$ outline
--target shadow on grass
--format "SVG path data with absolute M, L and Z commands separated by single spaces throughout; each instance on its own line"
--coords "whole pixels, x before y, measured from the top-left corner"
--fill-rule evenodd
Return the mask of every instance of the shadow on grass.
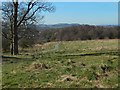
M 107 52 L 96 52 L 84 53 L 80 53 L 74 54 L 76 53 L 70 53 L 66 54 L 64 51 L 64 53 L 60 52 L 55 53 L 57 52 L 53 53 L 50 53 L 50 52 L 38 54 L 36 57 L 39 58 L 44 59 L 48 58 L 51 59 L 55 59 L 68 58 L 66 59 L 71 58 L 73 58 L 85 56 L 95 56 L 108 55 L 112 55 L 119 56 L 120 54 L 120 52 L 118 51 L 107 51 L 109 52 L 105 51 Z M 41 57 L 40 58 L 40 56 L 41 56 Z
M 92 53 L 80 54 L 68 54 L 63 56 L 94 56 L 107 55 L 115 55 L 119 56 L 120 54 L 120 53 L 116 51 L 114 52 L 98 52 Z
M 15 56 L 17 57 L 13 56 L 4 56 L 3 54 L 2 59 L 2 63 L 16 63 L 20 61 L 32 60 L 32 58 L 25 58 L 19 57 Z
M 20 58 L 12 56 L 2 56 L 2 58 L 7 59 L 20 59 Z

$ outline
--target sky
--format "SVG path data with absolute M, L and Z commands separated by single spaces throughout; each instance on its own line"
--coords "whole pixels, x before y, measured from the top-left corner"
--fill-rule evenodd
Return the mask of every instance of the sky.
M 53 13 L 43 13 L 44 16 L 45 14 L 44 22 L 43 20 L 44 24 L 50 24 L 67 23 L 71 23 L 69 24 L 74 23 L 84 24 L 101 25 L 111 25 L 116 24 L 114 25 L 118 24 L 118 3 L 116 2 L 53 2 L 53 4 L 56 8 L 56 11 Z
M 38 1 L 43 1 L 56 2 L 119 2 L 120 0 L 40 0 Z M 0 2 L 7 1 L 13 1 L 11 0 L 0 0 Z M 21 1 L 25 1 L 25 2 L 30 0 L 18 0 Z
M 53 4 L 56 8 L 56 11 L 53 13 L 44 12 L 41 14 L 45 16 L 45 17 L 42 22 L 41 20 L 40 23 L 48 24 L 52 24 L 67 23 L 71 24 L 72 23 L 84 24 L 99 25 L 114 25 L 112 24 L 117 25 L 118 23 L 118 1 L 120 0 L 46 0 L 49 1 L 53 2 Z M 1 1 L 12 1 L 10 0 L 0 0 Z M 20 0 L 23 1 L 27 1 L 25 0 Z

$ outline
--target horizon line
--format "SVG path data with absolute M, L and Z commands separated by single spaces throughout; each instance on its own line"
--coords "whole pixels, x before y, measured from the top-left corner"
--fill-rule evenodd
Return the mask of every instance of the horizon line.
M 109 25 L 113 25 L 118 26 L 120 24 L 94 24 L 82 23 L 58 23 L 50 24 L 44 23 L 42 24 L 43 23 L 37 25 L 51 25 L 64 24 L 73 24 L 86 25 L 99 25 L 103 26 L 106 25 L 104 26 Z

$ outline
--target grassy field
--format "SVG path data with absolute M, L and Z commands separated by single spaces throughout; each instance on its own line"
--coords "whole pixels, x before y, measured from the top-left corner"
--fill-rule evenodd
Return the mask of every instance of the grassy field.
M 3 63 L 2 67 L 3 71 L 3 79 L 2 77 L 3 85 L 2 83 L 3 88 L 55 88 L 60 88 L 58 87 L 67 88 L 117 88 L 118 86 L 118 70 L 119 72 L 118 65 L 118 41 L 119 40 L 116 39 L 112 40 L 106 40 L 76 41 L 56 42 L 50 42 L 43 45 L 35 45 L 34 48 L 30 48 L 26 49 L 20 51 L 20 55 L 16 56 L 11 56 L 10 54 L 6 53 L 3 54 Z

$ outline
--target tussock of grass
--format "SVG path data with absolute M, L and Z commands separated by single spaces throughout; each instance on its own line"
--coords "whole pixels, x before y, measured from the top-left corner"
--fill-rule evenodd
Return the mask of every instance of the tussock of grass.
M 26 71 L 30 71 L 38 69 L 40 70 L 41 69 L 48 69 L 49 68 L 46 64 L 37 62 L 33 62 L 30 66 L 29 64 L 29 67 L 27 67 Z
M 63 82 L 64 83 L 66 81 L 75 81 L 79 80 L 75 77 L 70 75 L 63 75 L 59 78 L 61 79 L 57 81 L 59 82 Z

